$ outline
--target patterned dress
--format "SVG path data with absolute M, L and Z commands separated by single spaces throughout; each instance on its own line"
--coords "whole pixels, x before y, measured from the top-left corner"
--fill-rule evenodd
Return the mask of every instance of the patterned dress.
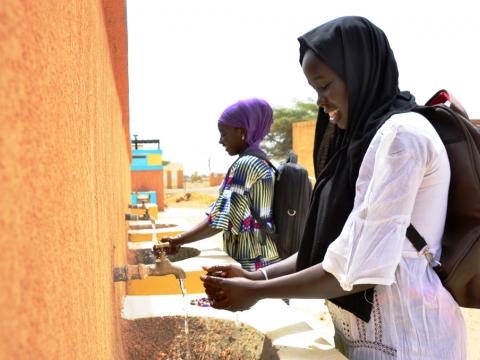
M 257 157 L 247 155 L 239 158 L 232 166 L 220 189 L 220 195 L 207 212 L 209 225 L 214 228 L 223 230 L 224 249 L 230 256 L 241 264 L 243 268 L 249 271 L 254 271 L 280 260 L 276 246 L 270 236 L 261 230 L 261 225 L 252 217 L 252 211 L 265 222 L 272 222 L 272 206 L 275 175 L 273 171 L 267 163 Z

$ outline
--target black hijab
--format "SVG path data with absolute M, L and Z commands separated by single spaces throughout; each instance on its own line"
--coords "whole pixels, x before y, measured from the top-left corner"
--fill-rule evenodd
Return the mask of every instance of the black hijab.
M 381 125 L 393 114 L 407 112 L 416 106 L 414 98 L 409 92 L 400 92 L 398 85 L 398 68 L 392 51 L 384 32 L 366 19 L 361 17 L 342 17 L 324 24 L 308 32 L 299 38 L 300 46 L 300 63 L 302 63 L 305 52 L 310 49 L 324 62 L 330 66 L 345 82 L 348 90 L 348 126 L 346 130 L 342 130 L 329 123 L 327 114 L 320 107 L 315 131 L 314 158 L 316 181 L 304 234 L 297 261 L 297 270 L 301 270 L 323 261 L 327 248 L 339 235 L 353 207 L 355 192 L 355 185 L 363 158 L 374 135 Z M 362 292 L 329 300 L 367 322 L 371 314 L 373 298 L 373 288 Z

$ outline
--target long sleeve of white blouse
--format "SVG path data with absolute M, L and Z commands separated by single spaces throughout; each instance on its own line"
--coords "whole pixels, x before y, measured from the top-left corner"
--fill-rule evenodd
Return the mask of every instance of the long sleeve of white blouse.
M 400 262 L 405 241 L 406 229 L 410 223 L 417 193 L 424 177 L 429 172 L 436 150 L 429 139 L 407 127 L 396 125 L 382 126 L 373 139 L 363 160 L 356 185 L 356 194 L 353 208 L 339 237 L 330 244 L 322 264 L 324 269 L 335 276 L 344 290 L 350 291 L 355 284 L 371 284 L 390 285 L 395 282 L 395 271 Z

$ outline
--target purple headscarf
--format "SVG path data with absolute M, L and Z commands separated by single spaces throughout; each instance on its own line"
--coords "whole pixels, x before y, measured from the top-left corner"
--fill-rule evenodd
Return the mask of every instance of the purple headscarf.
M 270 105 L 265 100 L 254 98 L 242 100 L 235 103 L 224 110 L 219 119 L 218 123 L 239 128 L 242 128 L 246 130 L 246 142 L 248 150 L 255 149 L 260 149 L 259 144 L 268 133 L 273 121 L 273 111 Z

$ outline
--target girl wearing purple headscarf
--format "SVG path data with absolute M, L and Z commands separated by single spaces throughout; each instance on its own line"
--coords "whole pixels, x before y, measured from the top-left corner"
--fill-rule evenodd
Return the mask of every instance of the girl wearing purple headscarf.
M 207 211 L 207 217 L 199 224 L 189 231 L 175 237 L 162 239 L 163 242 L 169 242 L 172 248 L 212 236 L 223 230 L 224 249 L 232 258 L 239 262 L 244 270 L 252 272 L 250 276 L 256 276 L 263 277 L 262 273 L 256 270 L 280 260 L 276 246 L 269 234 L 264 231 L 256 218 L 267 224 L 272 222 L 272 207 L 275 176 L 273 170 L 266 161 L 260 158 L 267 156 L 259 146 L 261 142 L 268 133 L 273 121 L 273 112 L 271 106 L 264 100 L 254 98 L 239 101 L 225 109 L 218 121 L 218 127 L 220 134 L 219 142 L 231 156 L 240 155 L 228 171 L 221 187 L 219 196 Z

